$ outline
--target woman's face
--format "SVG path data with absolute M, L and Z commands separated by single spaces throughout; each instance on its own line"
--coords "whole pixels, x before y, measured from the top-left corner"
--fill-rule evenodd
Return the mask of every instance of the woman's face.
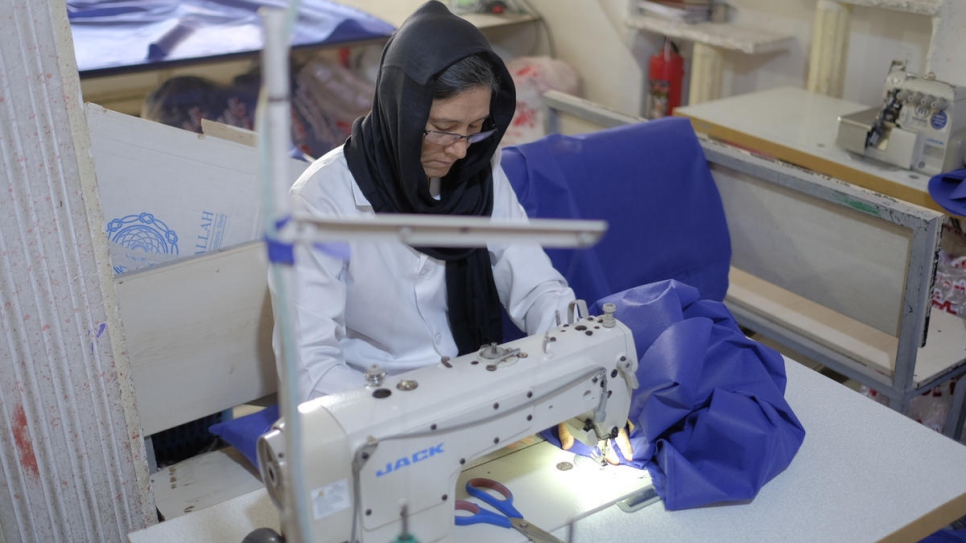
M 479 86 L 468 89 L 445 100 L 435 100 L 432 105 L 425 130 L 463 135 L 470 135 L 480 132 L 490 112 L 491 88 L 484 86 Z M 428 178 L 444 177 L 456 161 L 465 157 L 469 144 L 464 137 L 449 145 L 434 144 L 424 138 L 422 146 L 421 161 Z

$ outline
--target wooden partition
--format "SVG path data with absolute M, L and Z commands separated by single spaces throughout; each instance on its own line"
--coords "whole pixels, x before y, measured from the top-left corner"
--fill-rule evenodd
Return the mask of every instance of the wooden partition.
M 149 435 L 274 393 L 277 389 L 277 375 L 271 342 L 273 321 L 267 282 L 267 260 L 263 243 L 254 242 L 219 252 L 185 259 L 117 277 L 115 284 L 128 347 L 137 399 L 144 435 Z

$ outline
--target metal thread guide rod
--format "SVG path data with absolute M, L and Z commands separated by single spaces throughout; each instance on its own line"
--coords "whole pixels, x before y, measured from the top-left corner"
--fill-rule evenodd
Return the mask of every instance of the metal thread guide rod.
M 270 272 L 275 285 L 278 302 L 276 318 L 280 320 L 281 337 L 280 392 L 280 413 L 287 427 L 285 434 L 289 469 L 279 474 L 286 488 L 291 488 L 294 496 L 306 496 L 303 479 L 293 475 L 304 470 L 303 454 L 299 445 L 302 441 L 302 426 L 298 411 L 298 387 L 294 356 L 289 297 L 290 291 L 291 259 L 281 258 L 273 248 L 279 246 L 280 223 L 289 215 L 287 162 L 291 133 L 291 113 L 289 79 L 289 57 L 292 25 L 301 3 L 297 0 L 288 2 L 288 10 L 262 7 L 259 11 L 263 24 L 263 49 L 262 53 L 263 79 L 256 115 L 262 184 L 266 242 L 269 248 Z M 305 542 L 310 532 L 307 500 L 291 500 L 292 506 L 280 512 L 282 530 L 287 540 L 296 543 Z

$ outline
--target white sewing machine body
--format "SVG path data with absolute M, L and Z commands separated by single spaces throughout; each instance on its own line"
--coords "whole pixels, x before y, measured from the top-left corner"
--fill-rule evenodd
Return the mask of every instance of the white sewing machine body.
M 306 542 L 337 541 L 383 542 L 393 540 L 403 531 L 402 506 L 406 507 L 408 531 L 424 542 L 443 540 L 454 527 L 455 482 L 466 462 L 574 417 L 583 421 L 587 434 L 574 436 L 596 447 L 599 438 L 614 434 L 626 423 L 632 390 L 636 387 L 637 356 L 631 331 L 607 313 L 601 317 L 583 317 L 543 335 L 530 336 L 401 375 L 386 377 L 382 384 L 302 403 L 304 473 L 293 473 L 304 481 L 309 496 L 295 496 L 283 483 L 280 475 L 285 469 L 283 424 L 259 440 L 259 461 L 263 479 L 291 538 L 294 523 L 288 522 L 295 500 L 306 500 L 311 516 L 309 535 L 295 540 Z
M 839 117 L 836 144 L 846 150 L 903 168 L 933 175 L 962 167 L 964 163 L 964 142 L 966 138 L 966 88 L 936 80 L 932 74 L 917 76 L 906 72 L 904 64 L 893 65 L 885 81 L 883 106 Z

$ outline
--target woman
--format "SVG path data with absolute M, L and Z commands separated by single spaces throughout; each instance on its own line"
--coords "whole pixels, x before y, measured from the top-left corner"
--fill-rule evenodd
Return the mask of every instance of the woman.
M 291 189 L 295 210 L 325 217 L 357 218 L 379 213 L 400 213 L 489 216 L 496 220 L 526 221 L 526 216 L 499 164 L 498 144 L 513 116 L 516 94 L 508 71 L 476 27 L 449 12 L 443 4 L 433 1 L 424 4 L 393 35 L 383 52 L 372 111 L 354 124 L 350 139 L 312 164 Z M 556 314 L 564 315 L 575 295 L 537 244 L 490 244 L 485 248 L 411 247 L 399 242 L 352 242 L 346 260 L 307 247 L 296 248 L 296 295 L 294 321 L 301 400 L 365 385 L 364 372 L 373 363 L 392 374 L 423 367 L 501 340 L 501 304 L 519 327 L 532 335 L 556 326 Z

